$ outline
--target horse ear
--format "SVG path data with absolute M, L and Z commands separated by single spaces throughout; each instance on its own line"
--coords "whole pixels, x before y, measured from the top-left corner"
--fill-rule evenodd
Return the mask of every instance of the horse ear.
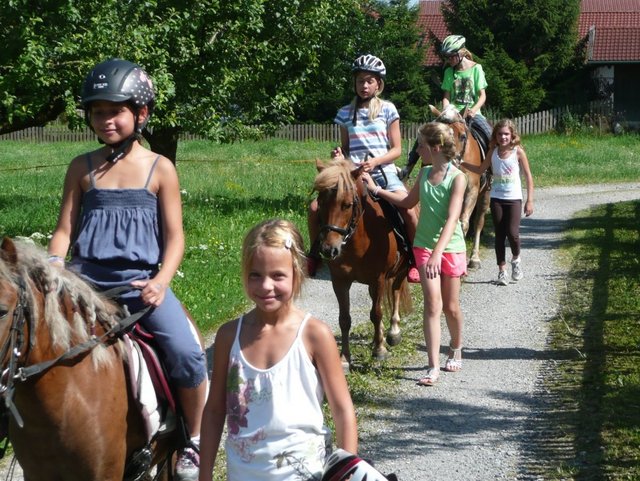
M 436 117 L 440 116 L 441 112 L 434 106 L 430 104 L 429 103 L 429 108 L 432 114 Z
M 8 237 L 4 237 L 2 243 L 0 247 L 0 258 L 7 263 L 13 265 L 17 265 L 17 253 L 15 245 L 13 241 Z
M 326 165 L 318 158 L 316 158 L 316 168 L 318 172 L 322 172 L 326 167 Z

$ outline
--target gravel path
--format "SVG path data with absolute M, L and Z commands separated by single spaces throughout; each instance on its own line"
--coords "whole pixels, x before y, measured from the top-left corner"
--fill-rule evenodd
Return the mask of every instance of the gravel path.
M 462 287 L 461 302 L 465 319 L 464 334 L 463 370 L 457 373 L 442 372 L 438 384 L 430 388 L 417 386 L 416 381 L 425 370 L 426 356 L 423 339 L 402 340 L 417 343 L 422 352 L 418 364 L 408 364 L 398 387 L 394 389 L 398 402 L 390 409 L 380 409 L 373 422 L 360 426 L 361 454 L 370 457 L 383 473 L 395 472 L 401 481 L 449 481 L 513 479 L 536 479 L 534 467 L 544 461 L 536 458 L 544 439 L 544 430 L 539 428 L 552 401 L 544 391 L 539 380 L 553 362 L 555 353 L 547 351 L 548 322 L 558 311 L 558 284 L 566 275 L 555 260 L 556 250 L 567 222 L 576 212 L 594 205 L 640 198 L 640 183 L 629 184 L 540 189 L 536 191 L 533 217 L 523 219 L 521 228 L 523 279 L 504 287 L 495 286 L 497 271 L 493 249 L 484 249 L 481 269 L 470 273 Z M 329 280 L 311 280 L 306 292 L 326 289 L 327 293 L 304 299 L 304 306 L 337 328 L 337 308 Z M 352 287 L 353 322 L 368 322 L 369 301 L 363 285 Z M 445 362 L 449 338 L 443 319 L 443 338 L 441 344 L 441 365 Z M 492 302 L 496 297 L 504 301 L 499 304 Z
M 425 369 L 424 339 L 404 339 L 403 342 L 416 342 L 422 351 L 419 364 L 408 364 L 394 394 L 398 399 L 392 409 L 381 408 L 373 421 L 360 425 L 361 454 L 374 460 L 381 472 L 395 472 L 401 481 L 443 481 L 536 479 L 535 466 L 545 462 L 536 457 L 544 440 L 544 417 L 552 402 L 543 390 L 539 380 L 553 362 L 555 354 L 546 349 L 548 322 L 556 314 L 558 307 L 557 285 L 566 274 L 555 261 L 556 249 L 567 221 L 578 211 L 594 205 L 640 198 L 640 183 L 541 189 L 536 191 L 534 216 L 523 220 L 521 230 L 524 279 L 505 287 L 497 287 L 493 281 L 497 274 L 493 249 L 484 250 L 483 267 L 467 276 L 461 296 L 462 307 L 465 318 L 463 371 L 456 373 L 442 372 L 438 384 L 431 388 L 416 386 L 415 382 Z M 325 269 L 317 279 L 310 280 L 305 288 L 300 305 L 331 324 L 337 331 L 337 305 Z M 364 285 L 354 285 L 351 293 L 353 322 L 368 322 L 369 299 Z M 445 360 L 448 335 L 444 327 L 440 361 Z M 491 302 L 497 295 L 506 300 L 500 306 Z M 0 473 L 0 479 L 6 479 L 6 458 Z M 22 480 L 21 471 L 13 479 Z

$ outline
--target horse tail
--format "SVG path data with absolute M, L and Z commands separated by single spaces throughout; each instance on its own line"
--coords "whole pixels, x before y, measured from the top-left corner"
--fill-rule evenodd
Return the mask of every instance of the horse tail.
M 399 302 L 398 306 L 400 315 L 403 315 L 411 313 L 413 309 L 412 300 L 409 287 L 408 282 L 404 276 L 401 282 L 398 278 L 389 277 L 385 279 L 384 292 L 384 308 L 386 312 L 391 312 L 393 308 L 394 294 L 394 287 L 395 283 L 400 282 L 398 291 L 399 297 Z

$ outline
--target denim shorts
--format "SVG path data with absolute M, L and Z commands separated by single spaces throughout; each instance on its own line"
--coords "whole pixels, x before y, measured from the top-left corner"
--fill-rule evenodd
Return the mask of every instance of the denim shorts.
M 397 172 L 391 173 L 385 171 L 387 181 L 387 185 L 385 190 L 392 192 L 398 191 L 402 191 L 407 192 L 407 188 L 399 178 Z

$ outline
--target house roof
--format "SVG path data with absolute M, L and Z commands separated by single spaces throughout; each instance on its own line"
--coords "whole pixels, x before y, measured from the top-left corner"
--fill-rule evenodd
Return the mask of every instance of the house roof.
M 640 0 L 581 0 L 578 28 L 579 38 L 589 36 L 588 53 L 588 63 L 640 62 Z M 432 34 L 441 41 L 450 33 L 445 23 L 440 10 L 444 0 L 420 0 L 418 23 L 428 38 Z M 432 45 L 426 53 L 425 66 L 437 66 L 441 64 L 441 60 Z
M 588 37 L 588 49 L 587 62 L 594 63 L 640 62 L 640 0 L 582 0 L 578 29 L 580 38 Z

